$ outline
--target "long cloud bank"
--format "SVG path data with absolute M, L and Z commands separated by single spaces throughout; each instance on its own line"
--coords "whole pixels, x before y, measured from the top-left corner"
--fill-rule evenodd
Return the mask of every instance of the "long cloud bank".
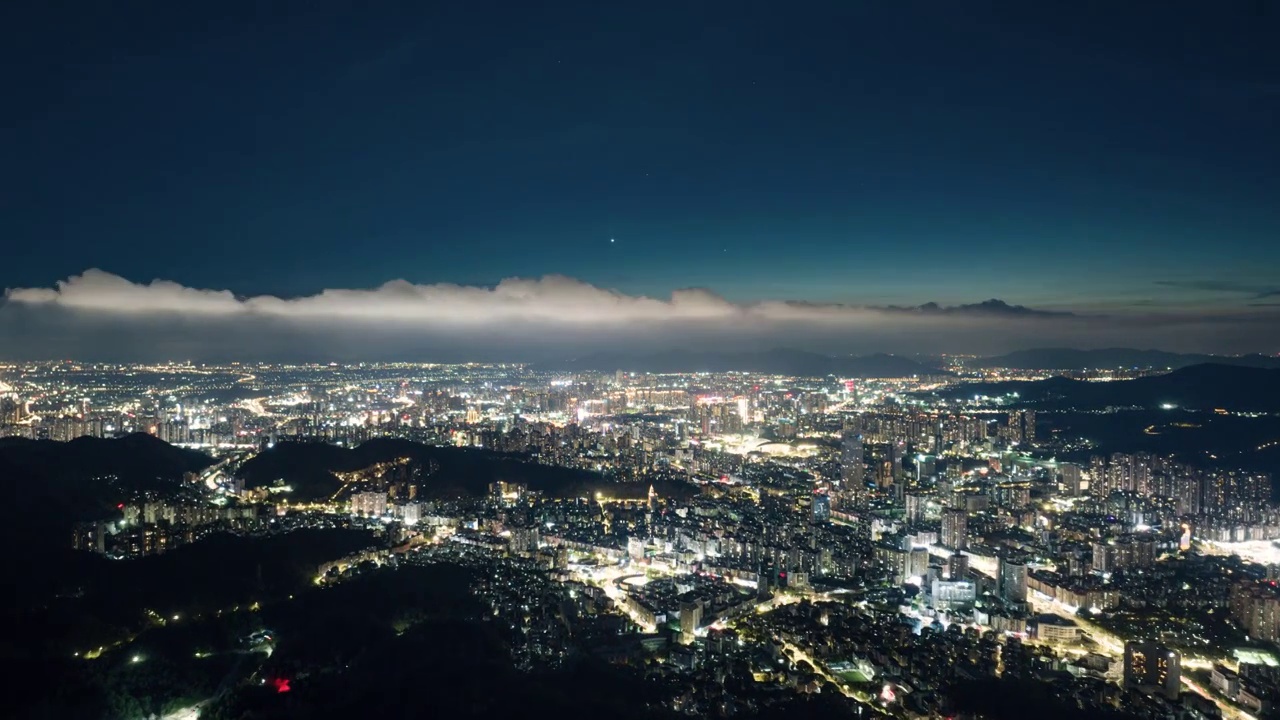
M 369 290 L 325 290 L 315 295 L 289 299 L 267 296 L 241 298 L 228 291 L 196 289 L 160 279 L 143 285 L 101 270 L 93 269 L 58 283 L 56 288 L 9 289 L 5 297 L 11 302 L 33 305 L 52 305 L 65 309 L 140 316 L 171 314 L 220 317 L 245 316 L 325 320 L 396 321 L 458 325 L 514 321 L 582 325 L 628 322 L 654 322 L 658 323 L 764 321 L 848 323 L 889 314 L 901 321 L 912 316 L 957 315 L 1065 316 L 992 301 L 945 308 L 932 302 L 916 307 L 874 307 L 777 301 L 737 304 L 704 289 L 677 290 L 667 299 L 628 295 L 563 276 L 506 279 L 492 288 L 447 284 L 417 285 L 398 279 Z
M 1092 347 L 1120 345 L 1217 352 L 1274 351 L 1280 338 L 1280 313 L 1255 308 L 1215 315 L 1185 313 L 1103 316 L 1042 311 L 991 300 L 968 305 L 870 306 L 782 301 L 735 303 L 705 289 L 679 290 L 664 298 L 630 295 L 563 276 L 507 279 L 492 287 L 443 284 L 420 285 L 397 279 L 373 289 L 334 289 L 299 298 L 239 297 L 226 290 L 197 289 L 162 280 L 139 284 L 96 268 L 58 283 L 56 287 L 8 289 L 0 309 L 0 356 L 123 359 L 380 359 L 545 358 L 599 349 L 651 349 L 658 346 L 759 348 L 786 345 L 830 352 L 950 352 L 991 353 L 1047 344 Z

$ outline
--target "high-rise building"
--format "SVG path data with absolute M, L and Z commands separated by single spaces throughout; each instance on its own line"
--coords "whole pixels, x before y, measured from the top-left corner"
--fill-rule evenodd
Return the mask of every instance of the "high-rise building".
M 1105 498 L 1112 492 L 1107 462 L 1105 456 L 1092 456 L 1090 460 L 1089 479 L 1089 491 L 1091 496 Z
M 942 512 L 941 543 L 944 547 L 957 551 L 964 549 L 967 545 L 967 510 L 960 508 L 948 508 Z
M 539 543 L 539 529 L 535 526 L 517 526 L 510 529 L 510 535 L 509 546 L 512 551 L 522 555 L 537 550 Z
M 1231 588 L 1229 599 L 1229 609 L 1232 617 L 1245 631 L 1251 638 L 1271 642 L 1280 641 L 1280 591 L 1269 583 L 1263 582 L 1241 581 Z
M 998 563 L 998 596 L 1008 602 L 1020 603 L 1026 601 L 1027 593 L 1027 569 L 1025 557 L 1007 553 L 1000 555 Z
M 1034 443 L 1036 432 L 1035 410 L 1016 410 L 1009 413 L 1007 434 L 1010 441 L 1019 444 L 1030 444 Z
M 1061 480 L 1060 484 L 1063 492 L 1067 495 L 1073 497 L 1083 495 L 1084 491 L 1087 486 L 1082 469 L 1079 465 L 1072 463 L 1065 463 L 1060 466 Z
M 1092 571 L 1099 573 L 1112 573 L 1116 568 L 1116 548 L 1113 541 L 1109 542 L 1100 540 L 1092 542 Z
M 955 553 L 948 558 L 948 579 L 954 581 L 964 580 L 967 579 L 969 566 L 969 557 L 961 553 Z
M 351 500 L 351 514 L 360 516 L 372 518 L 385 516 L 387 509 L 387 494 L 382 492 L 362 492 L 353 494 Z
M 421 520 L 421 504 L 414 502 L 410 502 L 403 505 L 401 510 L 403 523 L 408 526 L 415 525 Z
M 1030 483 L 1023 481 L 1005 481 L 997 484 L 989 495 L 994 498 L 997 505 L 1009 508 L 1018 509 L 1026 507 L 1030 502 Z
M 1110 480 L 1109 484 L 1112 491 L 1117 491 L 1129 492 L 1134 490 L 1134 456 L 1122 453 L 1112 453 L 1108 469 L 1108 473 Z
M 853 431 L 847 431 L 842 435 L 841 454 L 841 478 L 843 482 L 854 494 L 855 504 L 860 505 L 864 504 L 866 495 L 865 482 L 866 471 L 863 439 L 861 434 Z
M 1202 488 L 1201 477 L 1190 469 L 1174 472 L 1169 481 L 1171 488 L 1171 496 L 1175 499 L 1178 513 L 1184 515 L 1197 515 L 1201 513 L 1202 507 Z
M 1237 470 L 1214 470 L 1204 472 L 1201 485 L 1202 511 L 1207 514 L 1226 515 L 1236 517 L 1246 516 L 1270 499 L 1270 476 L 1265 473 L 1253 473 Z
M 1128 687 L 1151 692 L 1160 692 L 1171 698 L 1177 698 L 1180 688 L 1180 653 L 1158 643 L 1131 641 L 1125 644 L 1124 669 L 1124 684 Z
M 910 538 L 904 536 L 899 542 L 883 543 L 875 548 L 875 556 L 887 569 L 894 584 L 902 584 L 909 581 L 920 583 L 928 572 L 929 555 L 926 547 L 913 547 Z
M 925 517 L 928 501 L 931 496 L 923 493 L 914 492 L 905 494 L 906 521 L 910 523 L 919 523 L 923 521 Z
M 826 522 L 830 519 L 831 511 L 831 500 L 830 496 L 826 490 L 820 490 L 814 492 L 811 503 L 812 522 L 820 524 Z
M 1133 491 L 1145 497 L 1151 495 L 1153 490 L 1152 482 L 1153 478 L 1152 457 L 1147 453 L 1136 453 L 1133 457 L 1131 462 L 1132 484 Z
M 1114 569 L 1145 568 L 1154 564 L 1156 557 L 1156 542 L 1152 536 L 1146 533 L 1121 536 L 1115 540 L 1116 555 Z
M 680 606 L 680 621 L 681 640 L 682 644 L 690 644 L 694 642 L 696 630 L 701 623 L 702 615 L 702 606 L 701 601 L 695 600 L 693 601 L 681 601 Z

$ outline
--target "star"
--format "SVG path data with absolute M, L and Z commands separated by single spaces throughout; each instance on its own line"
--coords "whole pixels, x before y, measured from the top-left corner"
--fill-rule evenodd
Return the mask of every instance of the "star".
M 615 239 L 614 238 L 610 238 L 610 243 L 615 243 Z

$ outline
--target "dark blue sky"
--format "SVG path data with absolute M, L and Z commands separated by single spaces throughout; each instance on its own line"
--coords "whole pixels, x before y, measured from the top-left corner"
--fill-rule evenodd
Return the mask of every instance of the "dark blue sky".
M 807 3 L 376 3 L 246 4 L 232 3 L 29 3 L 3 11 L 5 114 L 2 153 L 0 287 L 43 287 L 94 266 L 140 282 L 160 277 L 190 286 L 284 295 L 375 285 L 390 280 L 492 284 L 505 277 L 559 273 L 627 292 L 664 294 L 684 286 L 706 286 L 736 301 L 769 298 L 870 303 L 972 302 L 990 297 L 1044 307 L 1248 306 L 1280 286 L 1280 6 L 1270 2 L 840 2 Z

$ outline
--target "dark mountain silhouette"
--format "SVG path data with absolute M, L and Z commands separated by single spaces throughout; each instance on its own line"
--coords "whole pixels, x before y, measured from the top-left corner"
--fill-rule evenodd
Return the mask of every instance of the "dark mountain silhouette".
M 7 626 L 31 630 L 23 637 L 38 644 L 79 633 L 85 643 L 107 628 L 119 628 L 115 621 L 96 619 L 86 623 L 99 629 L 87 628 L 78 621 L 87 617 L 75 613 L 76 621 L 53 612 L 48 604 L 53 596 L 94 585 L 109 588 L 121 578 L 108 572 L 118 566 L 103 558 L 71 550 L 71 530 L 74 522 L 119 517 L 118 503 L 133 501 L 143 493 L 151 497 L 176 497 L 187 491 L 183 474 L 205 468 L 214 461 L 202 453 L 179 449 L 148 435 L 133 435 L 118 439 L 79 438 L 69 442 L 7 438 L 0 441 L 0 489 L 7 500 L 0 509 L 0 539 L 10 548 L 9 571 L 22 580 L 7 597 L 14 613 L 38 609 L 35 615 L 25 614 L 9 617 Z M 173 578 L 163 574 L 147 587 L 173 582 Z M 12 644 L 0 648 L 0 655 L 23 643 L 11 637 Z
M 640 498 L 647 490 L 648 485 L 612 483 L 595 472 L 538 464 L 518 454 L 497 452 L 481 449 L 431 446 L 407 440 L 384 438 L 368 441 L 353 449 L 318 443 L 280 443 L 249 460 L 238 471 L 249 488 L 268 486 L 281 480 L 293 488 L 294 498 L 328 498 L 342 486 L 334 473 L 354 471 L 399 458 L 409 458 L 424 469 L 419 486 L 426 497 L 478 496 L 485 493 L 490 483 L 501 481 L 520 483 L 553 496 L 580 497 L 605 487 L 615 496 L 630 492 Z
M 33 468 L 54 477 L 71 479 L 112 474 L 127 478 L 160 478 L 181 479 L 184 472 L 197 471 L 212 464 L 213 460 L 205 454 L 173 446 L 149 434 L 136 433 L 116 439 L 105 439 L 86 436 L 63 442 L 9 437 L 0 439 L 0 458 L 20 466 Z
M 74 522 L 108 517 L 119 503 L 129 501 L 141 493 L 151 493 L 163 498 L 182 491 L 184 473 L 199 471 L 214 461 L 202 453 L 178 448 L 147 434 L 134 434 L 118 439 L 83 437 L 67 442 L 6 438 L 0 441 L 0 487 L 11 500 L 5 504 L 3 525 L 16 533 L 35 533 L 37 537 L 53 536 L 59 538 L 58 545 L 68 544 L 67 531 Z
M 1074 370 L 1136 368 L 1160 368 L 1177 369 L 1194 365 L 1211 363 L 1215 364 L 1262 368 L 1280 368 L 1280 357 L 1256 354 L 1240 356 L 1224 356 L 1174 353 L 1156 350 L 1141 350 L 1126 348 L 1114 348 L 1091 350 L 1064 348 L 1038 348 L 1009 353 L 1004 355 L 982 358 L 969 364 L 974 367 L 989 368 L 1010 368 L 1034 370 Z
M 220 533 L 161 554 L 129 561 L 114 561 L 87 553 L 69 553 L 55 570 L 74 593 L 27 595 L 0 611 L 7 631 L 0 643 L 0 656 L 11 664 L 33 670 L 5 701 L 10 717 L 152 718 L 214 696 L 226 677 L 230 685 L 254 670 L 256 658 L 236 652 L 248 632 L 263 627 L 276 627 L 277 614 L 268 621 L 249 609 L 256 602 L 269 611 L 287 604 L 289 598 L 309 592 L 327 599 L 328 594 L 313 585 L 318 565 L 379 543 L 371 532 L 332 528 L 299 530 L 265 537 L 238 537 Z M 90 664 L 72 655 L 96 647 L 106 648 L 102 656 Z M 422 599 L 404 591 L 390 600 L 403 603 Z M 378 610 L 372 602 L 351 615 L 364 616 Z M 145 668 L 136 667 L 130 657 L 145 657 Z M 193 656 L 193 650 L 214 651 L 211 657 Z M 30 580 L 23 574 L 24 593 Z M 158 627 L 158 617 L 170 621 Z
M 555 364 L 547 364 L 548 369 L 583 371 L 589 370 L 610 372 L 617 370 L 661 373 L 742 371 L 794 376 L 819 377 L 830 375 L 849 378 L 905 377 L 946 373 L 938 369 L 901 356 L 882 354 L 862 356 L 831 356 L 799 350 L 776 349 L 762 352 L 699 352 L 676 350 L 648 355 L 602 353 L 590 355 Z
M 935 302 L 930 302 L 917 306 L 906 307 L 900 306 L 888 306 L 887 310 L 928 314 L 1004 316 L 1023 317 L 1031 316 L 1040 317 L 1072 317 L 1076 314 L 1069 312 L 1042 310 L 1020 305 L 1013 305 L 999 299 L 993 298 L 981 302 L 952 306 L 943 306 Z
M 1065 409 L 1096 409 L 1112 406 L 1138 406 L 1154 409 L 1166 404 L 1188 409 L 1210 410 L 1217 408 L 1236 411 L 1265 412 L 1280 412 L 1280 369 L 1265 369 L 1216 364 L 1202 364 L 1182 368 L 1166 374 L 1114 382 L 1088 382 L 1059 377 L 1038 381 L 1017 381 L 961 384 L 944 391 L 943 395 L 959 398 L 971 397 L 975 395 L 1004 396 L 1017 393 L 1018 397 L 1012 404 Z

